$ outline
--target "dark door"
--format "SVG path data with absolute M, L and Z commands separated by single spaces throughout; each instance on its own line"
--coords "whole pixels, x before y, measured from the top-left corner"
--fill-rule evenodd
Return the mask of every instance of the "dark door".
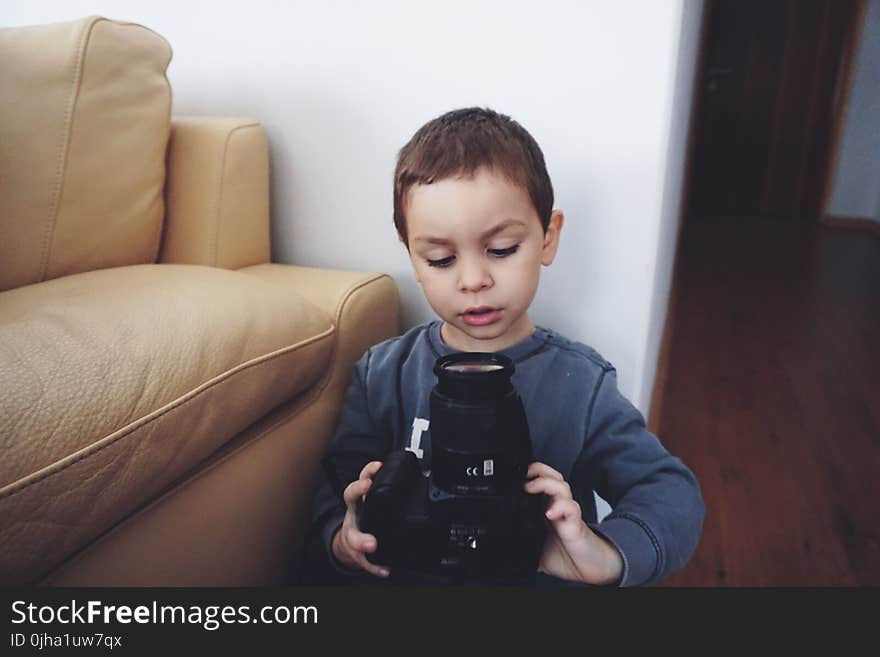
M 843 109 L 844 73 L 862 12 L 861 0 L 708 0 L 706 7 L 703 56 L 697 90 L 696 121 L 688 216 L 694 218 L 761 216 L 807 221 L 819 221 L 830 176 L 834 129 Z

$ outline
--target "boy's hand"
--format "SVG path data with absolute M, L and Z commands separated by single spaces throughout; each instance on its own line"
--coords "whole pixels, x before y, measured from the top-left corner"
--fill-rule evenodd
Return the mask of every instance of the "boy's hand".
M 618 581 L 621 577 L 623 565 L 622 557 L 615 547 L 590 529 L 582 519 L 580 505 L 573 499 L 570 487 L 559 472 L 542 463 L 533 462 L 526 473 L 529 478 L 524 488 L 529 493 L 536 494 L 543 493 L 549 497 L 545 514 L 550 524 L 550 530 L 544 544 L 538 571 L 568 580 L 596 584 L 608 584 Z
M 369 563 L 365 554 L 374 552 L 377 548 L 377 539 L 373 535 L 361 532 L 358 525 L 359 506 L 370 487 L 372 483 L 372 479 L 382 466 L 382 461 L 372 461 L 363 468 L 357 480 L 348 485 L 344 491 L 343 496 L 346 506 L 346 512 L 341 527 L 334 536 L 332 543 L 333 554 L 340 563 L 351 569 L 360 569 L 381 577 L 387 577 L 390 572 L 388 568 Z

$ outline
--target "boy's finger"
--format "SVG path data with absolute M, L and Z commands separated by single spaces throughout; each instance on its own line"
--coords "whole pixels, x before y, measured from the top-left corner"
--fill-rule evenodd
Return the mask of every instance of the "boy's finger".
M 354 558 L 360 567 L 364 570 L 376 576 L 383 577 L 389 576 L 390 572 L 388 567 L 371 563 L 366 557 L 366 553 L 371 553 L 375 551 L 377 547 L 377 542 L 375 536 L 352 529 L 349 533 L 348 538 L 349 543 L 355 552 Z
M 372 483 L 372 479 L 358 479 L 347 486 L 343 493 L 343 499 L 347 506 L 354 509 L 359 501 L 368 491 Z
M 564 481 L 564 477 L 559 472 L 547 465 L 539 462 L 532 462 L 527 469 L 527 477 L 532 478 L 545 476 Z
M 556 499 L 548 508 L 545 513 L 546 517 L 553 522 L 567 521 L 573 519 L 581 520 L 581 513 L 580 506 L 573 499 Z
M 548 477 L 540 477 L 527 481 L 524 486 L 524 490 L 529 493 L 534 494 L 542 493 L 555 498 L 572 499 L 572 495 L 570 487 L 566 481 Z
M 371 534 L 365 533 L 351 527 L 348 537 L 348 541 L 353 548 L 360 553 L 371 553 L 375 551 L 377 547 L 377 539 Z
M 557 500 L 545 512 L 547 519 L 552 525 L 557 536 L 564 541 L 574 541 L 585 536 L 590 531 L 582 519 L 580 506 L 573 500 Z
M 347 545 L 346 550 L 357 567 L 376 576 L 383 577 L 387 577 L 390 573 L 389 569 L 385 566 L 376 565 L 367 560 L 366 554 L 375 551 L 377 544 L 374 537 L 369 534 L 365 534 L 350 528 L 344 541 Z
M 382 461 L 371 461 L 365 465 L 361 472 L 359 476 L 360 479 L 367 478 L 373 478 L 382 466 Z
M 373 575 L 384 578 L 390 575 L 389 567 L 373 564 L 364 557 L 361 558 L 360 565 L 362 569 Z

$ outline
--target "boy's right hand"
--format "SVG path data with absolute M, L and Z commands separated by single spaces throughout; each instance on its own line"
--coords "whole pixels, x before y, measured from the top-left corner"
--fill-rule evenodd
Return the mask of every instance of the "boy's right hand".
M 347 568 L 364 570 L 376 576 L 387 577 L 390 573 L 388 568 L 370 563 L 365 556 L 377 550 L 377 540 L 375 536 L 360 531 L 358 523 L 359 507 L 372 484 L 373 478 L 382 466 L 382 461 L 372 461 L 363 468 L 358 479 L 347 486 L 342 496 L 346 505 L 346 511 L 342 525 L 334 536 L 332 543 L 332 551 L 337 560 Z

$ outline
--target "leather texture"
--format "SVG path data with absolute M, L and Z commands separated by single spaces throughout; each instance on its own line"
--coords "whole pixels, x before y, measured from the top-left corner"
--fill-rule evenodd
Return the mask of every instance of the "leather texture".
M 170 263 L 198 264 L 233 269 L 265 262 L 270 259 L 269 212 L 269 171 L 268 146 L 265 131 L 258 122 L 248 119 L 202 117 L 174 117 L 168 149 L 168 179 L 166 189 L 167 215 L 159 262 Z
M 91 17 L 72 22 L 0 30 L 0 87 L 3 99 L 0 103 L 0 234 L 0 290 L 98 268 L 156 262 L 164 210 L 165 151 L 170 127 L 171 91 L 165 73 L 172 49 L 162 37 L 142 26 Z
M 294 293 L 280 294 L 276 287 L 240 273 L 214 268 L 179 265 L 143 265 L 84 273 L 0 293 L 0 389 L 15 392 L 0 396 L 0 418 L 4 458 L 0 464 L 0 514 L 5 518 L 0 533 L 0 582 L 23 582 L 76 547 L 99 534 L 279 404 L 307 389 L 325 373 L 333 346 L 333 326 L 328 315 Z
M 162 497 L 124 520 L 102 538 L 51 573 L 41 584 L 56 586 L 276 586 L 296 582 L 299 555 L 308 520 L 308 509 L 320 462 L 339 415 L 342 397 L 350 379 L 352 365 L 368 347 L 399 332 L 399 296 L 394 282 L 386 275 L 274 265 L 242 269 L 293 294 L 304 288 L 322 291 L 318 303 L 333 319 L 337 331 L 331 365 L 315 386 L 259 421 L 230 441 L 210 460 L 167 491 Z

